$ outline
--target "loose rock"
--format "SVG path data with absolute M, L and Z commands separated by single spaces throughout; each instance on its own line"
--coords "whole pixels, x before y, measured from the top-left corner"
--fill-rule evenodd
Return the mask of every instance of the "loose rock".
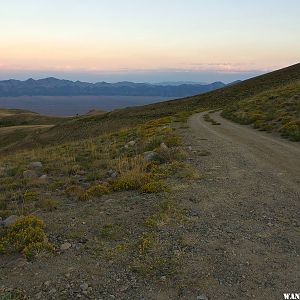
M 137 143 L 136 142 L 132 140 L 133 141 L 128 142 L 127 145 L 129 146 L 133 146 Z
M 161 143 L 160 146 L 161 149 L 166 150 L 170 148 L 165 144 L 165 143 Z
M 80 285 L 80 287 L 82 291 L 86 291 L 89 287 L 90 286 L 86 283 L 84 283 Z
M 31 162 L 29 165 L 29 167 L 34 168 L 42 168 L 43 166 L 41 162 L 37 161 L 35 162 Z
M 159 156 L 157 152 L 153 151 L 148 151 L 143 153 L 144 157 L 145 160 L 148 161 L 155 161 L 159 160 Z
M 109 177 L 110 176 L 111 178 L 115 178 L 119 175 L 118 174 L 117 172 L 113 170 L 109 170 L 107 173 Z
M 72 244 L 67 242 L 65 243 L 60 246 L 60 250 L 65 251 L 71 248 L 72 246 Z
M 3 227 L 7 227 L 14 224 L 20 217 L 15 215 L 12 215 L 8 217 L 1 223 Z
M 39 179 L 43 181 L 46 181 L 48 178 L 49 177 L 45 174 L 39 177 Z

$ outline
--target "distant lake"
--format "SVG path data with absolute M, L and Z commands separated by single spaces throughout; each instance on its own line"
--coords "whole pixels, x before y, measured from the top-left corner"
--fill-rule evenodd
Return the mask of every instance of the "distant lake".
M 106 111 L 133 106 L 137 106 L 169 100 L 174 98 L 147 96 L 22 96 L 20 97 L 0 97 L 0 108 L 16 108 L 29 110 L 46 115 L 69 116 L 79 114 L 84 114 L 93 109 L 100 109 Z

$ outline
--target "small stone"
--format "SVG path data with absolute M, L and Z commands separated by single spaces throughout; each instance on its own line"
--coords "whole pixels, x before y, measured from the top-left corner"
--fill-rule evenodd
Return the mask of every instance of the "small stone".
M 71 248 L 72 246 L 72 244 L 67 242 L 65 243 L 60 246 L 60 250 L 65 251 Z
M 197 300 L 208 300 L 207 296 L 204 294 L 199 295 L 197 296 Z
M 2 221 L 1 225 L 4 227 L 7 227 L 14 224 L 20 217 L 19 217 L 15 215 L 12 215 L 8 217 L 3 221 Z
M 120 292 L 124 292 L 129 289 L 130 286 L 128 285 L 124 285 L 120 287 L 119 290 Z
M 78 173 L 76 174 L 82 176 L 87 174 L 87 172 L 83 170 L 79 170 L 75 173 Z
M 160 146 L 161 149 L 166 150 L 168 149 L 168 147 L 165 143 L 161 143 Z
M 80 285 L 80 287 L 82 291 L 86 291 L 89 287 L 90 286 L 86 283 L 84 283 Z
M 47 281 L 45 282 L 44 283 L 45 286 L 50 286 L 51 282 L 52 281 Z
M 58 291 L 54 288 L 52 288 L 49 292 L 49 294 L 54 294 Z
M 44 180 L 44 181 L 48 179 L 48 176 L 45 174 L 39 177 L 40 180 Z
M 107 173 L 109 177 L 110 176 L 111 178 L 115 178 L 119 175 L 118 174 L 117 172 L 113 170 L 109 170 Z
M 144 157 L 145 160 L 150 162 L 151 161 L 155 161 L 159 160 L 159 156 L 157 152 L 153 151 L 148 151 L 143 153 Z
M 29 167 L 34 168 L 42 168 L 43 166 L 41 162 L 37 161 L 35 162 L 31 162 L 29 165 Z
M 33 179 L 38 178 L 38 176 L 35 171 L 31 170 L 25 170 L 23 173 L 23 177 L 29 179 Z
M 166 276 L 161 276 L 161 278 L 160 278 L 162 281 L 166 281 Z
M 128 142 L 127 145 L 129 146 L 133 146 L 137 143 L 136 142 L 132 140 L 133 141 Z

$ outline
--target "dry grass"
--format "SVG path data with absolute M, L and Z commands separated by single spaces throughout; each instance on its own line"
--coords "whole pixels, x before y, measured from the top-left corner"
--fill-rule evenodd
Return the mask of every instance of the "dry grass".
M 300 141 L 300 81 L 294 82 L 296 83 L 286 85 L 276 89 L 271 89 L 250 98 L 245 99 L 234 106 L 230 106 L 223 111 L 223 116 L 242 124 L 252 124 L 256 129 L 267 131 L 273 131 L 281 133 L 283 136 L 295 141 Z

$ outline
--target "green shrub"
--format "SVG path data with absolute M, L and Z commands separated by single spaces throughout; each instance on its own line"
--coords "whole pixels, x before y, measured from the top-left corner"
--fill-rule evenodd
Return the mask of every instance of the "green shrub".
M 33 257 L 37 250 L 42 251 L 42 250 L 48 252 L 50 248 L 53 249 L 51 245 L 48 242 L 46 234 L 44 230 L 45 226 L 42 220 L 35 216 L 27 216 L 21 218 L 14 223 L 10 226 L 1 230 L 0 239 L 0 252 L 5 253 L 12 253 L 19 252 L 23 253 L 27 257 Z
M 59 204 L 58 201 L 51 199 L 44 199 L 40 201 L 39 206 L 42 210 L 47 211 L 52 211 L 56 210 Z
M 25 193 L 24 191 L 23 197 L 25 202 L 37 201 L 38 199 L 38 194 L 34 191 L 26 191 Z
M 25 257 L 29 259 L 47 257 L 53 253 L 54 253 L 54 248 L 52 244 L 46 241 L 42 241 L 44 242 L 40 242 L 32 243 L 25 247 L 22 252 Z
M 144 193 L 158 193 L 164 191 L 166 187 L 165 186 L 161 181 L 156 181 L 152 180 L 144 184 L 140 189 L 140 191 Z
M 100 197 L 106 194 L 108 194 L 110 193 L 110 189 L 108 184 L 104 183 L 100 184 L 98 184 L 90 187 L 86 192 L 89 198 L 90 197 Z
M 75 185 L 71 185 L 66 188 L 65 192 L 68 196 L 76 199 L 82 201 L 87 201 L 89 197 L 89 196 L 85 190 L 80 186 Z
M 138 190 L 141 186 L 147 182 L 148 178 L 148 177 L 145 173 L 143 174 L 128 172 L 127 174 L 124 174 L 115 180 L 111 182 L 112 189 L 115 191 L 132 190 Z

